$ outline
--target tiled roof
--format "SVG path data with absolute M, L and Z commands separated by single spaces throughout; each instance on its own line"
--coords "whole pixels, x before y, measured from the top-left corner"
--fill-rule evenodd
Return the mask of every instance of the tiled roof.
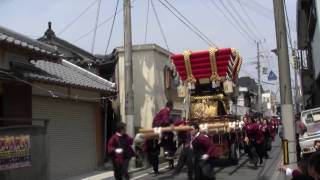
M 21 34 L 8 29 L 0 26 L 0 44 L 4 43 L 5 44 L 9 44 L 23 48 L 28 49 L 26 50 L 34 51 L 38 53 L 54 56 L 56 56 L 58 55 L 55 47 L 51 46 L 30 38 Z
M 33 60 L 30 62 L 33 67 L 38 69 L 40 71 L 23 71 L 23 75 L 25 78 L 37 81 L 54 83 L 75 86 L 85 88 L 93 89 L 101 91 L 105 91 L 114 92 L 116 91 L 114 87 L 115 87 L 114 83 L 110 82 L 82 68 L 64 60 L 63 59 L 61 63 L 57 63 L 43 60 Z

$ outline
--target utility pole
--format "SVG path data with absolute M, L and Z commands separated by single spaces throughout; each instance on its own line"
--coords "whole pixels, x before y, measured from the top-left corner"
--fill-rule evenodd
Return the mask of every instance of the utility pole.
M 260 65 L 261 67 L 260 62 L 260 51 L 259 47 L 260 43 L 259 41 L 256 42 L 257 46 L 257 63 L 258 79 L 258 104 L 257 108 L 258 112 L 262 113 L 262 99 L 261 84 L 261 69 Z
M 134 106 L 133 85 L 133 80 L 132 59 L 132 42 L 131 21 L 131 0 L 124 0 L 123 2 L 124 16 L 124 50 L 125 78 L 125 115 L 127 127 L 127 131 L 129 135 L 133 136 L 135 133 L 134 112 Z
M 294 66 L 294 73 L 295 89 L 295 112 L 299 112 L 300 111 L 299 94 L 298 77 L 299 66 L 298 63 L 298 58 L 294 49 L 292 51 L 292 55 Z
M 289 162 L 289 167 L 295 166 L 296 160 L 296 152 L 295 129 L 295 123 L 293 113 L 292 95 L 291 88 L 290 68 L 288 51 L 287 36 L 286 25 L 284 11 L 284 4 L 283 0 L 273 0 L 275 21 L 276 36 L 277 42 L 278 61 L 279 75 L 280 88 L 281 106 L 281 111 L 282 121 L 284 129 L 284 139 L 288 140 L 288 152 Z

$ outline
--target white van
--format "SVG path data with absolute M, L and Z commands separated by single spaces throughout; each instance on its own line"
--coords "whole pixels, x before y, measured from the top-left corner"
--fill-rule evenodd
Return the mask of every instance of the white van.
M 300 136 L 299 141 L 301 147 L 302 153 L 306 153 L 314 151 L 314 144 L 315 140 L 320 140 L 320 106 L 319 108 L 311 109 L 304 111 L 301 112 L 301 121 L 305 124 L 307 128 L 307 132 L 304 135 Z

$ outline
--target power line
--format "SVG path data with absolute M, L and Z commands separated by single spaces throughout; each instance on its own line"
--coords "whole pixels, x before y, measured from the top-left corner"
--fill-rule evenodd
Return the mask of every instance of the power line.
M 236 13 L 236 15 L 239 19 L 239 20 L 243 22 L 244 28 L 246 28 L 249 32 L 250 33 L 254 36 L 255 36 L 256 39 L 260 39 L 258 34 L 258 37 L 255 33 L 250 27 L 247 23 L 246 20 L 244 20 L 242 16 L 237 10 L 233 4 L 228 0 L 227 1 L 227 2 L 230 6 L 232 10 Z
M 199 30 L 199 28 L 198 28 L 191 23 L 190 20 L 189 20 L 177 9 L 170 3 L 166 0 L 164 0 L 170 7 L 171 5 L 171 9 L 172 7 L 184 20 L 188 23 L 196 30 L 204 37 L 213 45 L 217 47 L 211 40 L 211 39 Z
M 191 27 L 190 26 L 189 24 L 188 24 L 182 19 L 174 12 L 164 3 L 160 0 L 159 1 L 160 3 L 171 12 L 174 16 L 188 28 L 194 33 L 207 44 L 210 46 L 212 46 L 212 44 L 207 40 L 198 33 L 200 32 L 198 32 Z
M 64 32 L 72 25 L 77 21 L 88 11 L 93 7 L 98 0 L 93 1 L 91 4 L 90 4 L 75 18 L 68 24 L 59 32 L 58 31 L 58 35 L 62 34 Z
M 159 28 L 161 32 L 162 37 L 165 43 L 167 49 L 170 53 L 170 51 L 166 37 L 161 24 L 160 21 L 159 16 L 158 18 L 158 14 L 155 8 L 153 1 L 151 0 L 151 5 L 155 15 Z
M 94 28 L 92 28 L 92 29 L 82 35 L 78 38 L 76 40 L 72 41 L 73 43 L 77 42 L 87 36 L 94 31 Z M 106 19 L 100 23 L 98 24 L 97 28 L 101 28 L 100 27 L 108 22 L 113 19 L 113 14 L 112 16 Z M 119 10 L 116 14 L 117 15 L 123 11 L 123 8 Z M 136 1 L 137 0 L 132 0 L 132 3 Z
M 105 56 L 106 55 L 109 47 L 113 31 L 114 27 L 114 25 L 116 17 L 118 7 L 119 1 L 120 0 L 117 0 L 117 1 L 114 14 L 112 22 L 112 24 L 109 35 L 107 45 L 105 52 Z
M 148 28 L 149 16 L 150 2 L 150 0 L 148 0 L 147 11 L 146 24 L 145 28 L 145 32 L 144 43 L 146 43 L 147 39 Z
M 103 0 L 99 0 L 98 8 L 97 11 L 96 20 L 94 28 L 94 31 L 92 45 L 91 52 L 93 55 L 94 51 L 96 36 L 97 28 L 100 14 L 101 2 Z
M 242 1 L 246 4 L 246 8 L 247 7 L 254 11 L 258 14 L 268 19 L 273 21 L 274 20 L 273 17 L 271 17 L 269 13 L 268 15 L 264 13 L 263 12 L 258 10 L 260 8 L 258 8 L 252 7 L 253 3 L 251 3 L 255 1 L 250 1 L 250 3 L 247 2 L 249 1 Z M 260 9 L 261 11 L 261 6 Z M 257 7 L 257 3 L 256 6 Z M 262 9 L 264 9 L 263 7 Z
M 286 4 L 286 1 L 284 0 L 283 2 L 284 6 L 283 4 L 285 12 L 286 23 L 287 21 L 286 25 L 287 24 L 288 33 L 288 37 L 290 45 L 291 50 L 293 50 L 292 40 L 291 35 L 290 27 L 288 15 Z
M 253 43 L 253 41 L 249 40 L 251 39 L 247 37 L 246 34 L 245 34 L 240 30 L 238 26 L 234 24 L 234 23 L 230 17 L 226 15 L 224 11 L 219 7 L 221 6 L 218 6 L 214 0 L 210 0 L 210 1 L 221 13 L 230 23 L 242 36 L 244 38 L 249 42 L 250 42 L 251 46 Z
M 247 12 L 245 8 L 242 4 L 240 0 L 237 0 L 237 1 L 239 4 L 241 8 L 245 15 L 246 15 L 247 19 L 249 19 L 250 23 L 251 23 L 258 34 L 262 37 L 263 37 L 262 33 L 260 33 L 260 32 L 256 25 L 252 19 Z
M 223 0 L 219 0 L 219 1 L 222 5 L 223 7 L 227 12 L 234 20 L 236 23 L 249 38 L 250 39 L 254 41 L 255 41 L 255 38 L 252 38 L 252 37 L 248 31 L 246 31 L 246 30 L 237 19 L 227 7 L 224 3 Z

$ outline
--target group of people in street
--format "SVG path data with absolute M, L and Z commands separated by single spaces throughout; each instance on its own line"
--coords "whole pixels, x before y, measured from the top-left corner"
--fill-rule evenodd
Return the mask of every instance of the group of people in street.
M 213 162 L 215 157 L 215 153 L 213 143 L 211 139 L 205 134 L 200 131 L 199 124 L 193 123 L 191 125 L 192 131 L 180 132 L 177 135 L 173 132 L 165 132 L 160 134 L 162 135 L 158 138 L 146 140 L 144 146 L 144 150 L 147 155 L 148 162 L 152 165 L 155 177 L 159 174 L 158 167 L 160 153 L 160 149 L 162 146 L 164 153 L 164 158 L 168 161 L 170 170 L 173 170 L 172 177 L 173 177 L 179 174 L 186 163 L 188 170 L 188 176 L 189 180 L 196 179 L 200 179 L 204 180 L 209 179 L 214 179 Z M 186 125 L 186 121 L 182 120 L 174 121 L 170 117 L 170 112 L 173 108 L 173 104 L 169 101 L 164 108 L 157 113 L 153 120 L 153 128 L 160 127 Z M 179 157 L 178 162 L 176 167 L 174 167 L 174 156 L 178 147 L 182 146 L 182 150 Z
M 245 151 L 248 155 L 250 159 L 250 163 L 254 164 L 254 166 L 258 167 L 258 163 L 261 164 L 263 163 L 263 158 L 267 159 L 269 158 L 268 151 L 270 151 L 272 147 L 272 143 L 275 139 L 276 134 L 277 134 L 280 123 L 277 119 L 273 118 L 269 119 L 265 118 L 253 117 L 246 116 L 243 118 L 244 124 L 242 128 L 244 136 L 244 149 Z
M 216 150 L 211 137 L 205 131 L 201 131 L 198 123 L 190 123 L 191 131 L 173 132 L 162 132 L 158 138 L 149 139 L 144 142 L 143 150 L 149 163 L 153 167 L 154 176 L 159 175 L 159 163 L 160 149 L 162 148 L 164 153 L 164 157 L 168 162 L 170 171 L 172 170 L 172 177 L 180 174 L 184 166 L 187 165 L 188 180 L 198 180 L 215 179 L 214 167 L 216 158 L 218 158 Z M 264 160 L 269 158 L 268 152 L 272 147 L 272 143 L 278 133 L 278 129 L 280 125 L 280 121 L 275 118 L 267 119 L 267 118 L 244 116 L 242 130 L 240 135 L 243 140 L 242 146 L 244 150 L 248 155 L 251 164 L 258 168 L 258 164 L 262 164 Z M 117 128 L 115 133 L 111 138 L 107 144 L 108 153 L 112 158 L 115 180 L 129 179 L 128 168 L 129 161 L 135 154 L 132 148 L 133 138 L 126 134 L 126 124 L 120 123 Z M 307 159 L 299 159 L 298 168 L 294 170 L 284 166 L 280 166 L 280 170 L 293 177 L 293 179 L 301 179 L 320 180 L 320 141 L 315 143 L 315 147 L 318 151 Z M 170 117 L 170 113 L 173 108 L 173 102 L 167 102 L 166 106 L 157 113 L 153 120 L 152 126 L 155 128 L 172 126 L 187 125 L 187 122 L 183 120 L 174 120 Z M 174 165 L 174 159 L 176 151 L 181 146 L 181 150 L 176 167 Z M 304 128 L 300 124 L 299 127 Z

